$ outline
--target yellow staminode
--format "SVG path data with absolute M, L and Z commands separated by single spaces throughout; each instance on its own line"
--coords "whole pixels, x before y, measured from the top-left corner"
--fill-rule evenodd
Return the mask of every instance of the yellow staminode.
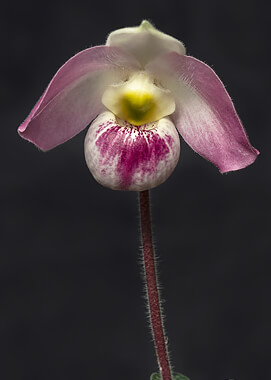
M 124 119 L 135 125 L 139 125 L 147 123 L 152 117 L 155 109 L 155 103 L 153 97 L 150 93 L 146 92 L 141 92 L 131 91 L 124 94 L 123 98 L 121 100 L 122 112 Z
M 173 98 L 169 91 L 156 86 L 146 73 L 142 71 L 139 71 L 131 76 L 129 80 L 119 85 L 114 85 L 107 88 L 103 95 L 102 100 L 103 104 L 112 112 L 121 119 L 125 120 L 134 125 L 138 126 L 156 121 L 174 112 L 175 110 L 175 103 Z

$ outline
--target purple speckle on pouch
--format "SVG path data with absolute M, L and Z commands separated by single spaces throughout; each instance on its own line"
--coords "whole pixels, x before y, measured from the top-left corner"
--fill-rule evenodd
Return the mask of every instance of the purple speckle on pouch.
M 156 129 L 148 130 L 140 130 L 140 127 L 127 128 L 111 122 L 107 122 L 101 125 L 97 134 L 97 139 L 95 144 L 100 153 L 101 161 L 101 165 L 109 166 L 114 162 L 114 168 L 111 170 L 115 170 L 120 182 L 120 187 L 124 190 L 129 189 L 135 175 L 142 178 L 147 174 L 154 174 L 160 161 L 165 160 L 173 143 L 172 137 L 167 134 L 163 136 L 159 135 Z

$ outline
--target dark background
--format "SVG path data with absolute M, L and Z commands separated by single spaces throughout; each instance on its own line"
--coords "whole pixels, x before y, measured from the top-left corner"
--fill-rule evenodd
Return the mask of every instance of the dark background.
M 153 219 L 166 314 L 166 324 L 174 370 L 184 373 L 192 380 L 254 380 L 271 378 L 270 239 L 269 227 L 271 186 L 270 173 L 271 154 L 270 123 L 270 9 L 258 1 L 170 1 L 63 1 L 54 2 L 7 2 L 1 6 L 0 18 L 1 38 L 1 242 L 0 265 L 0 378 L 4 380 L 97 380 L 147 380 L 156 369 L 156 362 L 145 312 L 140 260 L 139 218 L 136 193 L 111 191 L 98 185 L 89 173 L 84 160 L 83 143 L 86 130 L 65 144 L 47 153 L 43 153 L 17 135 L 16 129 L 30 111 L 55 72 L 69 58 L 84 48 L 104 43 L 108 33 L 121 27 L 138 25 L 144 17 L 151 20 L 159 29 L 185 42 L 189 54 L 199 58 L 213 67 L 226 85 L 253 144 L 261 153 L 254 165 L 237 172 L 221 175 L 214 166 L 197 155 L 183 142 L 180 162 L 168 181 L 152 191 Z

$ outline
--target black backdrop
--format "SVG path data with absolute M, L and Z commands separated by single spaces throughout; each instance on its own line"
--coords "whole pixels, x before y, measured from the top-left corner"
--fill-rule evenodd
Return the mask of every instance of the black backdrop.
M 221 175 L 215 167 L 197 155 L 183 142 L 180 162 L 168 181 L 152 191 L 153 219 L 166 314 L 166 323 L 173 366 L 194 380 L 254 380 L 271 378 L 270 325 L 270 247 L 269 222 L 271 189 L 270 170 L 270 43 L 269 10 L 258 1 L 215 0 L 163 1 L 62 1 L 54 2 L 7 2 L 1 6 L 0 20 L 1 36 L 1 179 L 0 328 L 0 378 L 4 380 L 55 380 L 104 379 L 147 380 L 157 367 L 145 314 L 140 262 L 137 193 L 115 192 L 98 185 L 88 172 L 83 155 L 84 131 L 65 144 L 47 153 L 43 153 L 17 135 L 16 129 L 27 115 L 57 69 L 70 57 L 82 49 L 104 43 L 107 33 L 120 27 L 137 25 L 145 18 L 149 19 L 161 30 L 183 41 L 187 47 L 188 53 L 211 65 L 226 85 L 253 144 L 261 153 L 255 164 L 238 172 Z

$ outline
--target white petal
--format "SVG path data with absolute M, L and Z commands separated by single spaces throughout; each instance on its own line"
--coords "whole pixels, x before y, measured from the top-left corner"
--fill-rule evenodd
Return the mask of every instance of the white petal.
M 109 34 L 106 45 L 119 47 L 134 55 L 143 67 L 158 55 L 169 52 L 176 52 L 180 54 L 185 54 L 185 48 L 182 42 L 158 30 L 147 21 L 143 20 L 140 26 L 124 28 L 117 30 Z

